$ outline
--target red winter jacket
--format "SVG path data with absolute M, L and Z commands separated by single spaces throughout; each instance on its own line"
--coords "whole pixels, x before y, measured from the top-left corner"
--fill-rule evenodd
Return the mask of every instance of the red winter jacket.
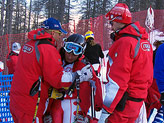
M 20 54 L 14 53 L 12 50 L 11 52 L 8 56 L 7 54 L 7 60 L 6 61 L 8 69 L 8 74 L 14 74 L 16 66 L 18 59 L 18 55 Z
M 152 83 L 153 79 L 153 54 L 152 47 L 148 40 L 148 35 L 144 28 L 141 27 L 138 22 L 129 25 L 124 28 L 118 32 L 115 38 L 116 40 L 113 44 L 109 50 L 109 59 L 107 71 L 107 77 L 109 81 L 107 93 L 108 97 L 109 97 L 108 100 L 105 100 L 104 107 L 107 111 L 112 112 L 113 112 L 116 106 L 122 97 L 125 91 L 127 91 L 128 92 L 130 97 L 137 98 L 145 99 L 147 97 L 147 93 L 148 89 Z M 123 36 L 124 33 L 140 37 L 138 40 L 133 37 L 127 36 Z
M 60 55 L 57 50 L 53 45 L 48 44 L 44 44 L 36 45 L 36 41 L 40 39 L 46 40 L 47 39 L 51 42 L 55 42 L 55 41 L 51 35 L 47 33 L 42 29 L 37 29 L 39 30 L 35 30 L 28 33 L 28 38 L 32 40 L 28 42 L 23 46 L 19 55 L 19 57 L 16 71 L 15 71 L 11 87 L 10 100 L 10 106 L 32 116 L 34 116 L 35 109 L 37 101 L 38 95 L 30 96 L 30 90 L 33 84 L 38 80 L 39 76 L 42 76 L 41 89 L 40 101 L 37 116 L 42 116 L 45 108 L 45 104 L 46 100 L 48 97 L 48 90 L 50 86 L 51 86 L 55 88 L 61 88 L 61 80 L 63 73 L 63 71 L 61 59 Z M 36 49 L 34 48 L 38 48 L 39 52 L 39 54 L 37 58 L 36 56 Z

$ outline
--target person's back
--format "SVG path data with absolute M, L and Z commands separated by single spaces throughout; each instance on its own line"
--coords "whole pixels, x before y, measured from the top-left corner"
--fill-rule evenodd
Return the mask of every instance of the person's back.
M 50 86 L 51 85 L 57 88 L 61 88 L 59 83 L 61 78 L 60 77 L 62 74 L 62 69 L 63 71 L 61 60 L 57 50 L 53 45 L 49 44 L 37 44 L 40 39 L 40 43 L 44 42 L 42 41 L 50 42 L 46 39 L 48 38 L 53 40 L 51 36 L 42 29 L 37 29 L 39 30 L 29 32 L 28 35 L 29 39 L 32 39 L 23 46 L 19 55 L 18 63 L 16 71 L 15 71 L 12 83 L 10 101 L 11 99 L 10 105 L 13 106 L 17 109 L 18 108 L 23 111 L 30 115 L 33 115 L 35 110 L 37 99 L 37 93 L 33 98 L 30 94 L 30 91 L 34 83 L 38 80 L 40 76 L 42 76 L 42 80 L 41 84 L 42 87 L 40 97 L 41 100 L 39 105 L 38 112 L 38 116 L 42 115 L 45 108 L 45 104 L 46 100 L 48 97 L 48 90 L 47 90 Z M 41 35 L 38 35 L 37 36 L 38 32 L 45 32 Z M 37 39 L 33 39 L 33 38 L 35 34 L 38 38 Z M 37 50 L 39 50 L 39 55 L 41 56 L 37 56 Z M 51 77 L 54 76 L 53 78 Z M 14 106 L 15 103 L 16 105 Z
M 20 44 L 16 42 L 15 41 L 12 45 L 12 50 L 7 56 L 7 60 L 6 61 L 8 69 L 8 74 L 14 74 L 18 60 L 18 56 L 21 48 Z
M 104 58 L 104 55 L 100 45 L 97 43 L 95 43 L 94 39 L 94 35 L 92 31 L 87 31 L 85 34 L 85 39 L 87 44 L 84 54 L 85 56 L 93 66 L 97 76 L 100 71 L 99 70 L 100 64 L 100 60 L 99 62 L 100 58 L 102 58 L 100 59 Z
M 102 52 L 101 47 L 99 44 L 91 45 L 90 42 L 87 42 L 87 44 L 84 55 L 85 55 L 91 64 L 98 64 L 96 63 L 100 64 L 99 58 L 103 58 L 104 56 Z

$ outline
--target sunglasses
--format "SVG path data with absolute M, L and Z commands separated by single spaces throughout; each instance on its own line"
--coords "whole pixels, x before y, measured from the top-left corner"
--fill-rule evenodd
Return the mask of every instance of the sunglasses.
M 66 42 L 64 46 L 65 51 L 69 53 L 73 51 L 74 55 L 78 55 L 82 54 L 83 48 L 81 45 L 71 42 Z
M 113 26 L 113 19 L 114 21 L 117 17 L 118 19 L 118 16 L 115 17 L 110 20 L 110 25 Z
M 60 35 L 63 33 L 60 31 L 54 31 L 54 32 L 59 34 Z

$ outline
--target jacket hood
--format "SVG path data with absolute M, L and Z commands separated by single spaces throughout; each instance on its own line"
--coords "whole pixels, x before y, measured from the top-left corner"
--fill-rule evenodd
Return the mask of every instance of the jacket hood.
M 48 39 L 54 42 L 55 42 L 55 40 L 52 35 L 51 35 L 48 33 L 43 30 L 45 29 L 40 28 L 39 29 L 30 31 L 28 34 L 28 38 L 32 40 L 46 39 Z
M 134 22 L 136 23 L 132 23 L 127 26 L 121 30 L 120 30 L 118 35 L 129 34 L 139 37 L 146 40 L 148 39 L 148 32 L 147 34 L 146 29 L 140 26 L 139 22 Z

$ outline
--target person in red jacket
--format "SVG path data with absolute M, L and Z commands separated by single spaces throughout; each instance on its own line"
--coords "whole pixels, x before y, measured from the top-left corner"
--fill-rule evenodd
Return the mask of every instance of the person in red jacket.
M 105 16 L 109 18 L 111 26 L 114 32 L 111 34 L 111 38 L 115 41 L 112 45 L 109 50 L 108 56 L 109 60 L 107 66 L 107 74 L 108 82 L 106 85 L 106 95 L 104 100 L 103 105 L 102 113 L 99 120 L 100 123 L 104 123 L 105 121 L 109 123 L 134 123 L 138 116 L 142 105 L 144 100 L 147 96 L 147 92 L 152 83 L 153 79 L 153 52 L 152 47 L 148 39 L 148 34 L 144 28 L 140 26 L 139 22 L 132 23 L 132 19 L 131 14 L 127 5 L 123 3 L 117 3 Z
M 87 118 L 88 120 L 87 113 L 91 104 L 91 84 L 94 86 L 95 96 L 94 104 L 95 110 L 100 111 L 102 107 L 103 102 L 102 97 L 102 93 L 100 80 L 97 78 L 95 73 L 94 72 L 92 80 L 90 80 L 91 83 L 84 81 L 85 82 L 80 83 L 79 90 L 79 94 L 77 88 L 76 90 L 76 86 L 73 91 L 70 95 L 66 93 L 68 91 L 68 87 L 70 87 L 72 83 L 73 82 L 66 82 L 62 84 L 62 90 L 60 89 L 56 91 L 59 93 L 52 91 L 51 95 L 55 95 L 51 97 L 49 97 L 55 99 L 52 104 L 50 104 L 48 109 L 52 117 L 52 122 L 55 123 L 66 123 L 81 122 L 79 121 L 84 122 Z M 89 64 L 89 62 L 85 58 L 81 60 L 80 59 L 84 51 L 85 47 L 85 43 L 84 38 L 82 35 L 78 34 L 71 34 L 67 39 L 64 45 L 60 50 L 61 57 L 63 62 L 63 65 L 65 72 L 74 72 L 81 69 L 85 64 Z M 65 92 L 63 96 L 60 97 L 62 98 L 57 97 L 56 95 L 60 95 L 62 91 Z M 81 100 L 78 104 L 78 97 Z M 48 120 L 50 121 L 50 119 L 46 118 L 47 119 L 45 122 Z M 79 108 L 77 108 L 78 106 L 79 105 Z
M 89 65 L 88 65 L 77 71 L 73 73 L 69 72 L 65 72 L 63 69 L 60 55 L 56 48 L 56 41 L 58 41 L 62 33 L 68 33 L 61 28 L 59 21 L 53 18 L 49 18 L 43 22 L 40 28 L 36 30 L 32 30 L 32 31 L 28 33 L 28 38 L 31 40 L 22 47 L 20 52 L 16 70 L 14 74 L 13 80 L 11 85 L 10 98 L 10 110 L 15 123 L 26 123 L 37 122 L 42 123 L 43 121 L 42 119 L 45 108 L 45 104 L 48 98 L 48 90 L 51 86 L 57 89 L 61 88 L 63 82 L 70 81 L 74 81 L 74 80 L 78 74 L 80 77 L 80 82 L 87 81 L 92 78 L 92 71 Z
M 19 43 L 15 42 L 12 44 L 12 50 L 7 57 L 6 63 L 7 63 L 8 70 L 8 74 L 14 74 L 16 66 L 18 60 L 18 56 L 21 48 L 21 45 Z

